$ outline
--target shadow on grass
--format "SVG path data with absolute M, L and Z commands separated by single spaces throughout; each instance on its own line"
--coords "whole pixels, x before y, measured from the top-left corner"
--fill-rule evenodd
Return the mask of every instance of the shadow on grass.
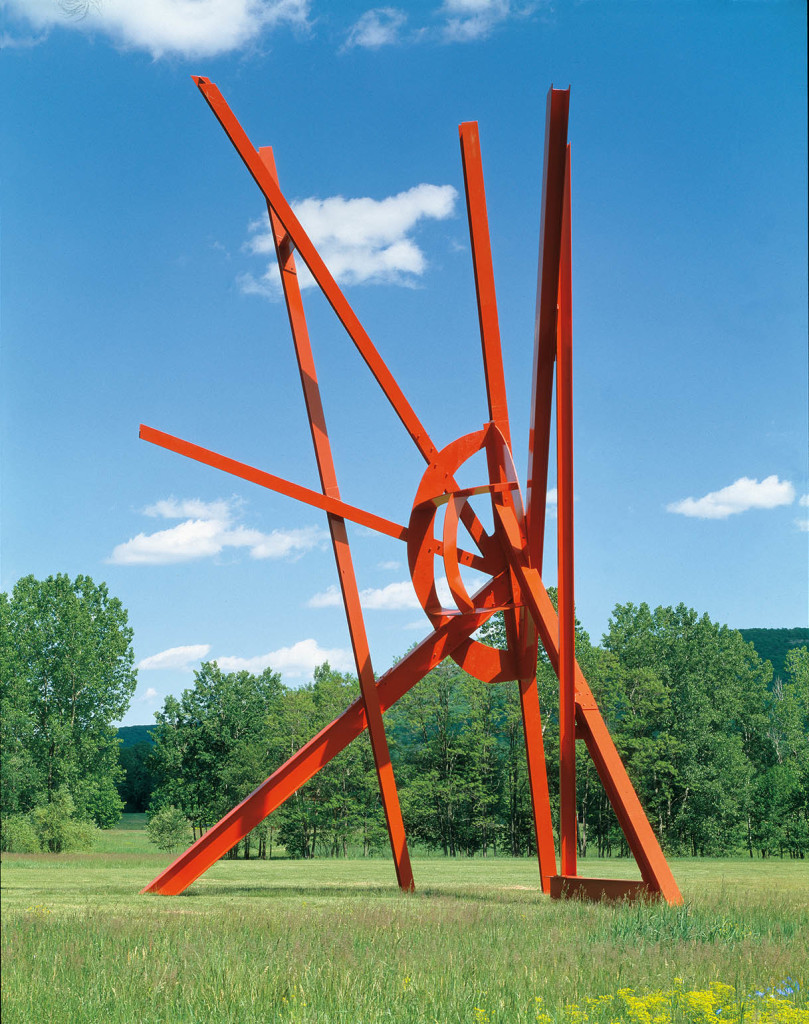
M 333 900 L 355 900 L 359 899 L 379 901 L 402 900 L 445 900 L 494 904 L 519 904 L 543 902 L 548 898 L 538 888 L 493 886 L 484 888 L 448 887 L 429 885 L 418 887 L 413 894 L 402 893 L 395 885 L 378 885 L 363 882 L 354 884 L 322 884 L 294 885 L 279 883 L 268 885 L 207 885 L 203 888 L 193 886 L 180 896 L 185 899 L 240 898 L 254 898 L 269 902 L 288 899 Z

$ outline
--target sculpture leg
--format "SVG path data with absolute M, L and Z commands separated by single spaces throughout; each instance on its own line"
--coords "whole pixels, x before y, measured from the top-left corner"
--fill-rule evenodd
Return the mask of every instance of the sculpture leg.
M 364 702 L 360 698 L 294 754 L 252 793 L 202 836 L 141 891 L 174 895 L 182 892 L 267 816 L 293 794 L 365 729 L 367 724 Z M 379 679 L 376 685 L 381 711 L 386 710 L 488 619 L 496 607 L 506 600 L 507 582 L 502 575 L 488 584 L 475 596 L 477 607 L 493 609 L 468 616 L 449 618 Z
M 398 882 L 403 890 L 412 891 L 414 884 L 399 799 L 382 718 L 355 574 L 344 519 L 329 512 L 328 520 L 352 647 L 365 709 L 371 744 Z M 285 229 L 268 202 L 268 210 L 310 426 L 323 493 L 339 500 L 337 479 L 293 254 Z M 259 150 L 262 161 L 277 184 L 277 174 L 271 147 Z

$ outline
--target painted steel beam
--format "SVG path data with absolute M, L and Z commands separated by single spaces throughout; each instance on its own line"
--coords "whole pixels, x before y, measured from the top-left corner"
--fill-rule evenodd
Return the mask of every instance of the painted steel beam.
M 536 308 L 534 331 L 534 357 L 530 413 L 528 477 L 526 483 L 526 514 L 530 564 L 542 573 L 548 466 L 553 388 L 553 369 L 556 341 L 556 314 L 561 243 L 569 100 L 569 90 L 558 90 L 551 88 L 547 94 L 545 139 Z
M 429 461 L 436 449 L 426 429 L 414 411 L 313 244 L 283 195 L 279 186 L 254 147 L 216 85 L 204 76 L 191 76 L 236 150 L 303 261 L 360 353 L 425 460 Z
M 318 492 L 258 469 L 156 429 L 140 424 L 139 438 L 156 445 L 291 498 L 399 540 L 407 542 L 407 528 L 403 526 L 344 502 L 329 495 Z M 458 558 L 461 563 L 493 576 L 503 568 L 503 560 L 474 554 L 463 549 L 458 549 Z M 489 487 L 468 489 L 456 493 L 462 494 L 483 493 Z M 442 555 L 441 543 L 437 542 L 439 549 L 437 553 Z
M 362 696 L 384 812 L 399 886 L 406 891 L 413 891 L 414 881 L 398 794 L 380 707 L 356 578 L 344 518 L 329 511 L 328 521 L 354 658 Z M 333 458 L 294 258 L 287 244 L 287 233 L 268 202 L 267 206 L 293 339 L 323 494 L 339 501 L 340 497 Z M 277 173 L 271 147 L 260 150 L 260 158 L 276 183 Z
M 570 150 L 568 145 L 567 150 L 560 259 L 556 354 L 557 495 L 558 617 L 559 621 L 560 751 L 560 844 L 561 874 L 569 877 L 577 874 L 576 750 L 575 741 L 575 634 L 574 587 L 573 449 L 572 408 L 572 336 Z
M 493 267 L 478 126 L 477 122 L 465 122 L 459 126 L 459 132 L 472 256 L 489 415 L 489 419 L 497 426 L 510 449 L 511 441 Z

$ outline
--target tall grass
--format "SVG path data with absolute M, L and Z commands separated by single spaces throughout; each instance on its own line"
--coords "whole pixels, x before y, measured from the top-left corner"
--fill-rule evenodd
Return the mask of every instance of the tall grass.
M 804 862 L 678 861 L 673 866 L 687 905 L 554 903 L 536 891 L 536 865 L 530 861 L 424 859 L 417 864 L 418 893 L 407 897 L 396 891 L 391 864 L 385 861 L 220 861 L 181 898 L 136 895 L 167 861 L 141 846 L 134 849 L 65 856 L 8 856 L 3 858 L 3 1022 L 159 1022 L 378 1022 L 536 1022 L 542 1006 L 562 1020 L 564 1006 L 629 987 L 641 994 L 671 987 L 678 976 L 684 989 L 701 989 L 723 981 L 745 995 L 794 978 L 793 1003 L 801 1012 L 809 970 L 809 868 Z M 626 861 L 584 863 L 582 873 L 628 875 Z M 134 833 L 108 836 L 108 846 L 141 840 Z

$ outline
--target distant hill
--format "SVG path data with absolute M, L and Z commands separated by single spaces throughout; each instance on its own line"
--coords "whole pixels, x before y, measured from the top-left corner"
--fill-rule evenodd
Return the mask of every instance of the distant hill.
M 153 744 L 154 742 L 150 732 L 156 726 L 152 725 L 135 725 L 137 726 L 119 727 L 117 731 L 118 738 L 122 741 L 121 746 L 122 749 L 141 743 Z
M 803 646 L 809 646 L 809 627 L 796 627 L 794 628 L 762 628 L 740 629 L 738 631 L 746 642 L 752 642 L 762 660 L 769 660 L 772 664 L 775 677 L 785 678 L 785 658 L 788 651 L 793 648 Z

